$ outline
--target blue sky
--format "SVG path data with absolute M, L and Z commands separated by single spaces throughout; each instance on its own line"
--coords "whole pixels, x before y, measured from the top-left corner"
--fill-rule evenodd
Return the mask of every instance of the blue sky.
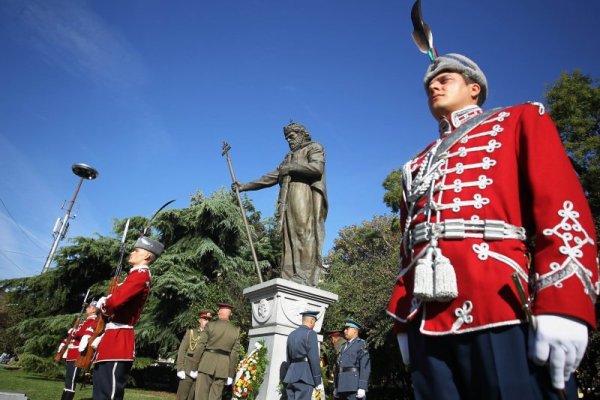
M 382 202 L 384 177 L 436 137 L 435 123 L 428 111 L 421 79 L 429 61 L 413 45 L 409 15 L 413 0 L 320 0 L 122 1 L 4 0 L 0 2 L 0 274 L 0 279 L 39 274 L 52 242 L 51 231 L 57 217 L 65 215 L 61 203 L 72 198 L 78 179 L 71 171 L 72 163 L 89 163 L 101 173 L 97 180 L 84 183 L 78 198 L 79 211 L 66 237 L 111 235 L 113 218 L 152 214 L 166 200 L 177 199 L 173 207 L 188 207 L 190 195 L 199 190 L 207 195 L 230 184 L 229 171 L 220 151 L 224 139 L 232 145 L 231 155 L 239 181 L 251 180 L 276 167 L 288 150 L 280 129 L 291 119 L 305 124 L 315 139 L 325 145 L 330 212 L 326 224 L 326 251 L 331 248 L 339 230 L 389 211 Z M 460 52 L 476 60 L 488 76 L 489 92 L 486 108 L 542 99 L 546 84 L 554 82 L 562 72 L 577 69 L 599 78 L 600 1 L 594 0 L 508 0 L 503 2 L 472 0 L 423 0 L 423 12 L 434 33 L 434 41 L 439 53 Z M 265 216 L 272 215 L 278 191 L 274 188 L 248 194 Z

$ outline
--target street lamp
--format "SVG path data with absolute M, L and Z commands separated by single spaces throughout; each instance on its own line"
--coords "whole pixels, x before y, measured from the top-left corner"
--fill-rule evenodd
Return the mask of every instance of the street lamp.
M 54 230 L 55 234 L 55 238 L 53 244 L 43 267 L 42 273 L 46 272 L 50 267 L 54 255 L 59 243 L 63 238 L 68 227 L 68 222 L 71 217 L 70 215 L 76 199 L 84 179 L 91 180 L 95 179 L 99 174 L 97 170 L 87 164 L 81 163 L 72 164 L 72 170 L 74 174 L 80 177 L 79 181 L 72 199 L 67 209 L 65 216 L 63 220 L 58 219 L 55 228 L 60 222 L 61 224 L 60 228 L 56 234 L 56 229 Z

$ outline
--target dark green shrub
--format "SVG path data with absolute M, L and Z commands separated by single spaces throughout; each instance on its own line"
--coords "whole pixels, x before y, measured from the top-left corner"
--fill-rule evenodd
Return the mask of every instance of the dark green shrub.
M 16 363 L 25 371 L 39 374 L 52 379 L 60 379 L 64 378 L 65 367 L 63 363 L 58 363 L 49 358 L 40 357 L 32 354 L 24 353 L 19 356 L 19 361 Z

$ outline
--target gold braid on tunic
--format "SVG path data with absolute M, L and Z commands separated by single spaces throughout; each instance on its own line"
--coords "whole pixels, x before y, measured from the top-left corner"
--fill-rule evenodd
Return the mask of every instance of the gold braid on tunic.
M 190 337 L 189 350 L 193 352 L 197 346 L 200 339 L 200 335 L 198 334 L 196 338 L 194 338 L 194 329 L 190 329 Z

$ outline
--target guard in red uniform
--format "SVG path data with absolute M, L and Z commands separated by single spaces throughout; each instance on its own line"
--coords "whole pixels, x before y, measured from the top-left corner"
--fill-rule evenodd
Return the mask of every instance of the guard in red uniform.
M 93 334 L 96 327 L 98 310 L 96 301 L 91 301 L 85 309 L 86 319 L 76 327 L 71 336 L 71 328 L 68 333 L 71 337 L 70 343 L 67 337 L 62 341 L 58 351 L 60 352 L 64 346 L 68 346 L 63 356 L 66 362 L 65 386 L 60 400 L 70 400 L 74 399 L 76 380 L 80 369 L 74 365 L 76 360 L 80 355 L 81 351 L 85 350 L 89 339 Z
M 105 327 L 105 331 L 97 347 L 94 363 L 93 383 L 93 400 L 123 399 L 124 390 L 135 355 L 135 348 L 134 325 L 138 320 L 149 295 L 151 284 L 151 276 L 149 267 L 160 255 L 164 248 L 160 242 L 146 237 L 142 237 L 137 240 L 128 261 L 132 266 L 126 279 L 116 287 L 112 294 L 99 300 L 98 305 L 108 321 Z
M 402 168 L 403 183 L 401 268 L 388 307 L 388 314 L 393 317 L 404 364 L 410 365 L 416 399 L 540 399 L 577 398 L 573 374 L 582 359 L 587 344 L 588 328 L 595 328 L 594 303 L 599 293 L 597 243 L 591 214 L 584 194 L 554 125 L 541 103 L 529 103 L 485 112 L 480 108 L 487 95 L 487 79 L 475 62 L 459 54 L 431 57 L 433 61 L 426 73 L 424 81 L 431 112 L 439 123 L 439 137 Z M 528 300 L 524 310 L 518 287 L 523 287 Z M 533 323 L 527 324 L 527 311 L 531 312 Z

